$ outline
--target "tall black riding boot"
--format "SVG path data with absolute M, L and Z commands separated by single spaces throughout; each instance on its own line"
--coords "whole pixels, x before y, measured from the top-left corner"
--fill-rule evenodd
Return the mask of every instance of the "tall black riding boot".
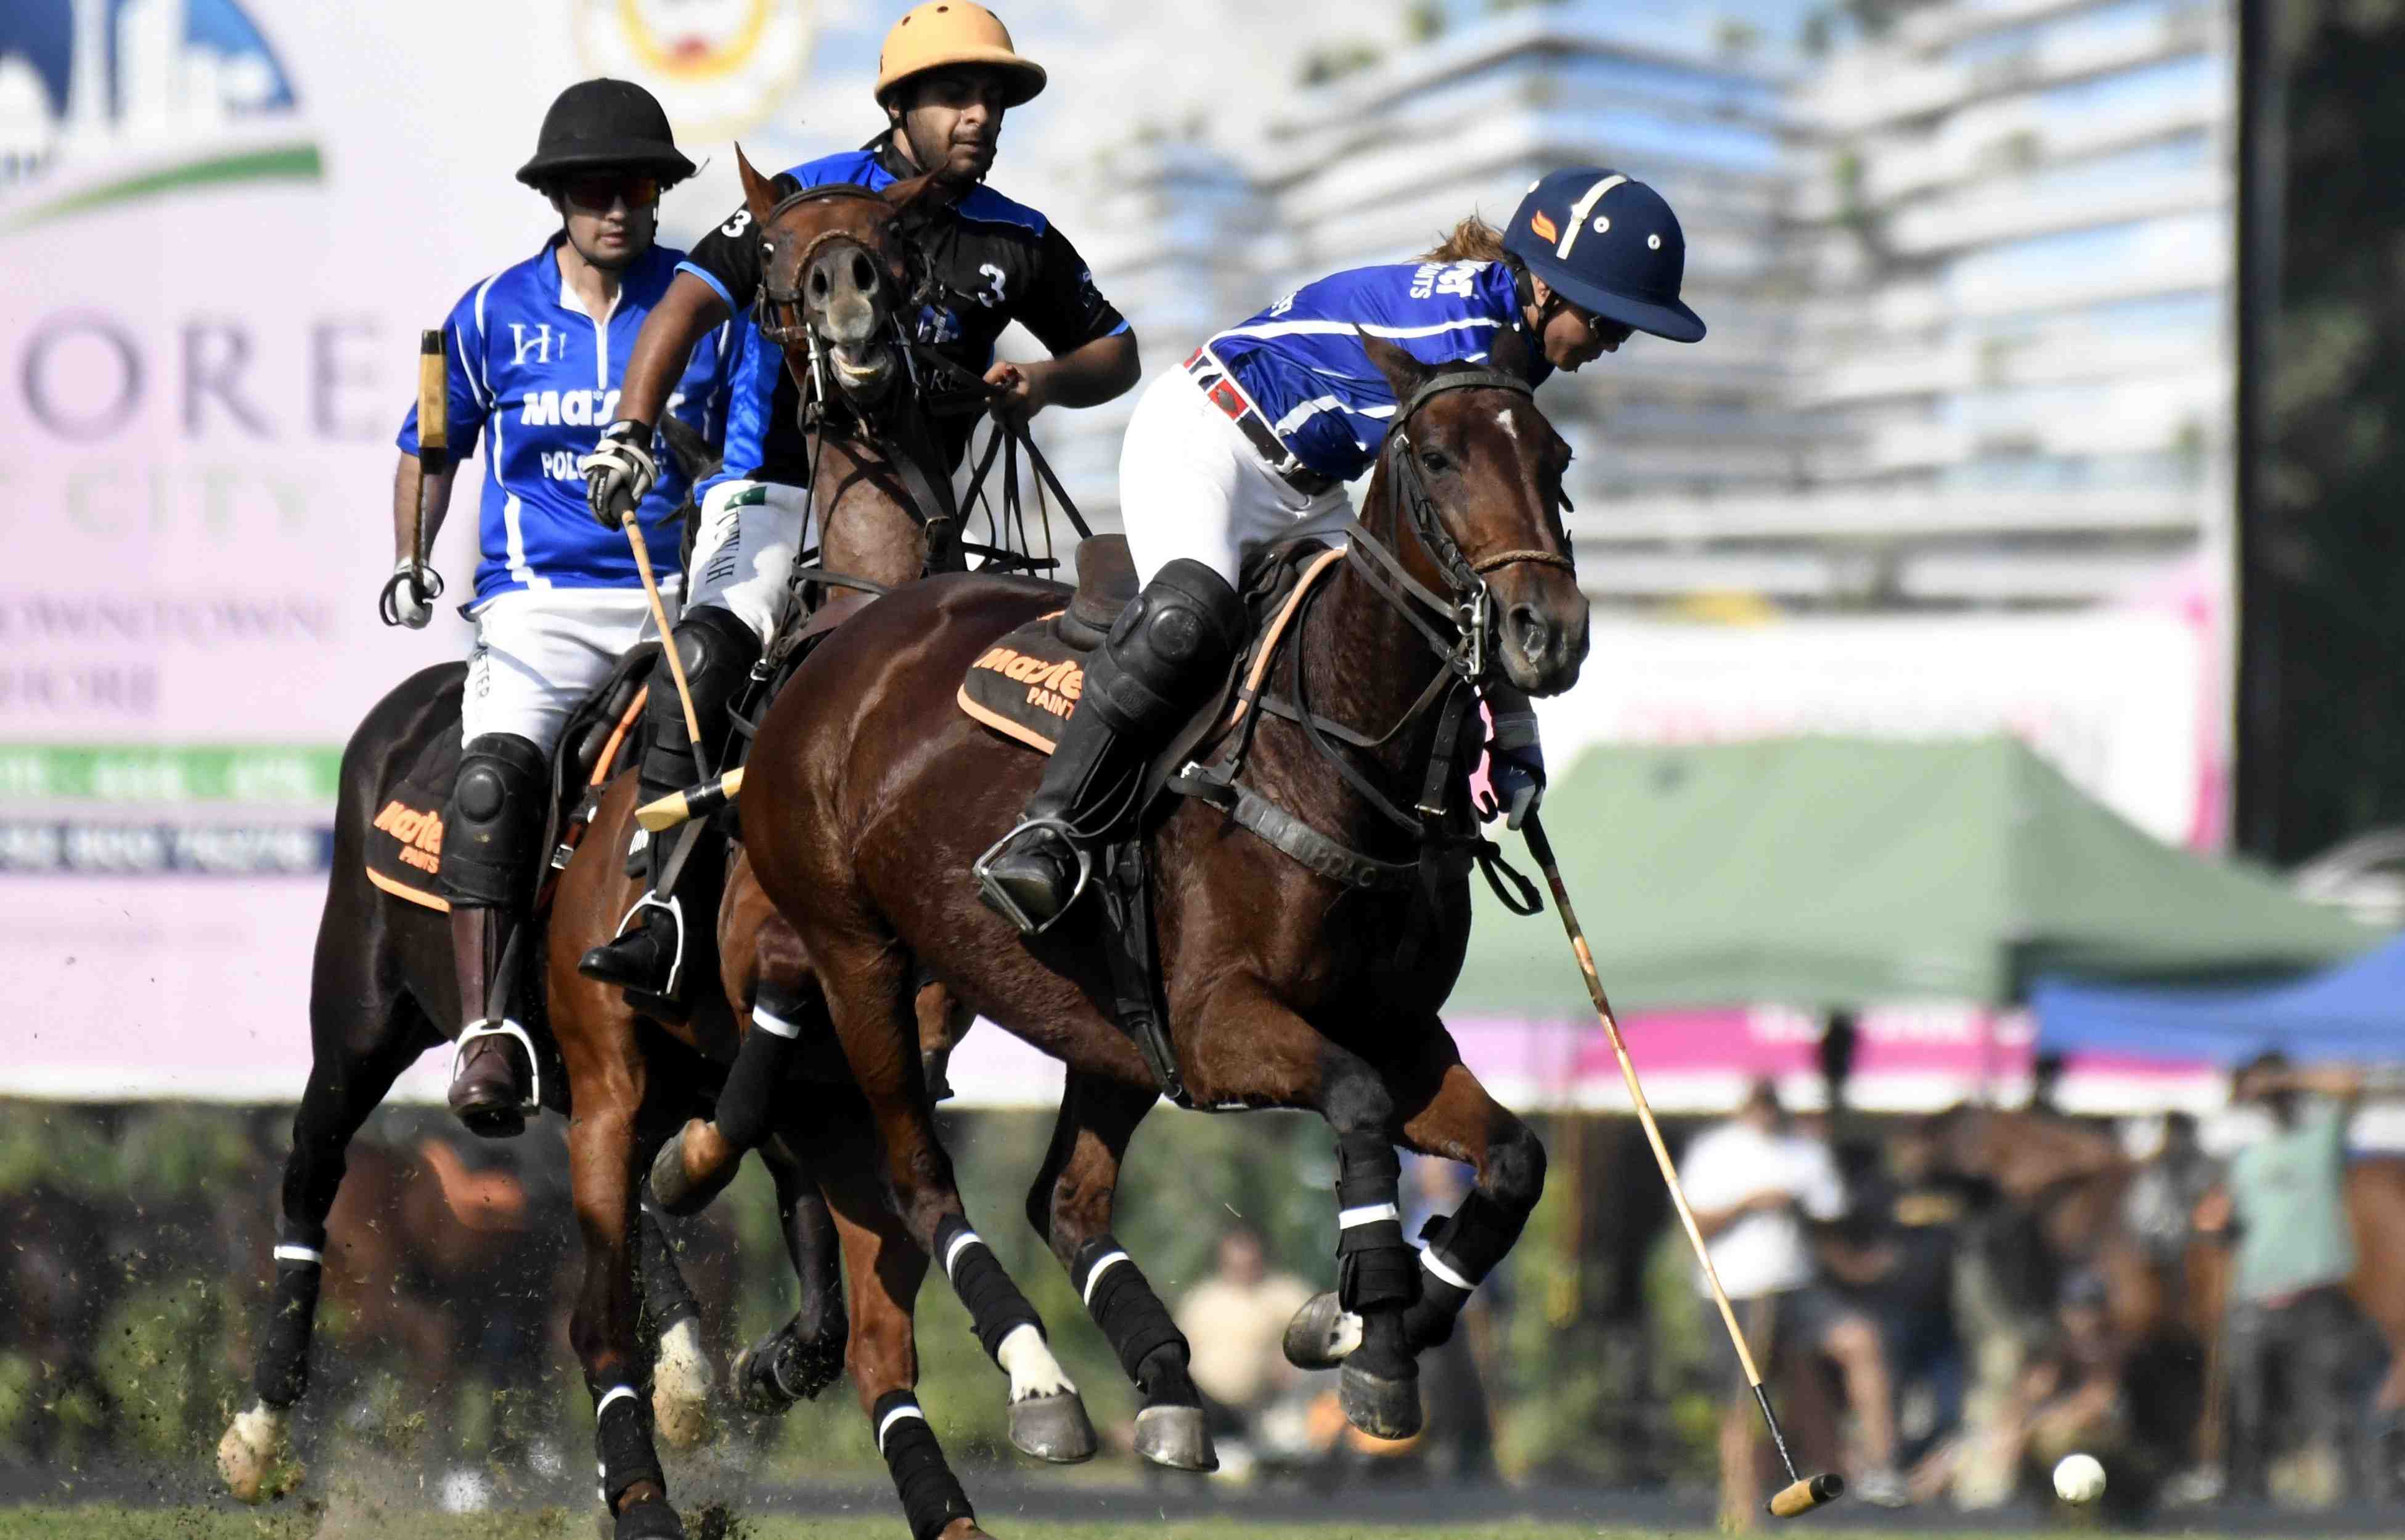
M 540 1105 L 532 1039 L 504 1008 L 511 983 L 498 973 L 512 932 L 521 922 L 534 885 L 545 815 L 548 764 L 532 742 L 513 734 L 479 735 L 465 750 L 445 818 L 438 887 L 451 906 L 451 927 L 462 1016 L 447 1102 L 469 1129 L 485 1138 L 514 1137 Z
M 670 852 L 682 835 L 682 829 L 649 836 L 647 889 L 622 921 L 618 937 L 586 951 L 578 962 L 581 974 L 666 1002 L 675 1001 L 681 989 L 685 916 L 665 871 Z M 727 739 L 727 716 L 762 649 L 758 638 L 731 610 L 710 606 L 690 611 L 677 626 L 674 639 L 713 768 L 721 763 Z M 639 801 L 645 804 L 696 784 L 698 773 L 682 708 L 665 654 L 654 667 L 645 706 L 646 742 L 639 770 Z
M 974 868 L 983 902 L 1029 936 L 1042 932 L 1059 918 L 1084 887 L 1091 849 L 1130 812 L 1145 765 L 1206 697 L 1242 642 L 1245 618 L 1241 598 L 1220 575 L 1198 561 L 1181 558 L 1163 567 L 1120 616 L 1085 672 L 1079 701 L 1018 825 L 977 861 Z

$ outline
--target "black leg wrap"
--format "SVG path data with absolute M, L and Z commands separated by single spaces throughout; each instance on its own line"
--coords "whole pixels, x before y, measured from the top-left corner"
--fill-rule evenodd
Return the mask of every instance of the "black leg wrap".
M 663 1499 L 647 1499 L 631 1505 L 617 1514 L 611 1540 L 684 1540 L 686 1532 L 673 1507 Z
M 745 1035 L 716 1105 L 714 1121 L 720 1134 L 741 1151 L 754 1148 L 769 1135 L 775 1099 L 795 1057 L 800 1033 L 812 1023 L 819 1009 L 816 1001 L 789 999 L 781 992 L 763 991 L 754 1005 L 752 1029 Z
M 633 1387 L 618 1386 L 600 1392 L 597 1399 L 603 1402 L 596 1421 L 596 1447 L 599 1471 L 601 1502 L 613 1509 L 626 1490 L 640 1481 L 651 1481 L 666 1491 L 667 1482 L 653 1442 L 652 1413 L 649 1398 Z
M 315 1317 L 322 1278 L 322 1253 L 327 1240 L 324 1228 L 286 1219 L 279 1225 L 273 1303 L 256 1365 L 255 1388 L 262 1404 L 284 1408 L 299 1402 L 307 1388 Z
M 1339 1267 L 1339 1299 L 1345 1309 L 1358 1312 L 1409 1306 L 1420 1297 L 1420 1273 L 1416 1253 L 1403 1239 L 1399 1211 L 1399 1159 L 1391 1142 L 1378 1133 L 1347 1133 L 1338 1138 Z
M 664 1333 L 681 1321 L 699 1318 L 699 1306 L 676 1262 L 674 1242 L 668 1238 L 663 1218 L 654 1202 L 646 1196 L 640 1209 L 640 1264 L 644 1312 L 654 1337 Z
M 1188 1341 L 1132 1257 L 1106 1233 L 1087 1242 L 1075 1255 L 1069 1274 L 1093 1319 L 1116 1351 L 1125 1373 L 1152 1397 L 1193 1406 L 1191 1384 L 1184 1372 L 1189 1357 Z M 1171 1355 L 1167 1363 L 1151 1362 L 1158 1351 Z
M 1472 1189 L 1453 1215 L 1429 1221 L 1422 1232 L 1427 1250 L 1423 1257 L 1422 1298 L 1406 1315 L 1406 1336 L 1414 1350 L 1439 1344 L 1450 1338 L 1455 1320 L 1476 1288 L 1514 1246 L 1526 1221 L 1479 1189 Z
M 938 1223 L 934 1257 L 944 1267 L 960 1299 L 971 1315 L 974 1327 L 988 1355 L 999 1364 L 998 1351 L 1005 1338 L 1020 1325 L 1034 1325 L 1041 1335 L 1043 1329 L 1040 1319 L 988 1246 L 960 1215 L 947 1215 Z
M 957 1519 L 974 1519 L 974 1513 L 963 1489 L 949 1470 L 935 1435 L 918 1407 L 913 1391 L 897 1389 L 880 1397 L 871 1410 L 878 1439 L 915 1540 L 932 1540 Z

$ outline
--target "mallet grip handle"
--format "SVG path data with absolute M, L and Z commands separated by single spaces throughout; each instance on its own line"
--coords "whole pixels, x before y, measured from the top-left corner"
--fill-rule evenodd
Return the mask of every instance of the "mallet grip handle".
M 1813 1510 L 1841 1496 L 1845 1488 L 1842 1477 L 1832 1473 L 1795 1481 L 1773 1495 L 1768 1504 L 1768 1511 L 1775 1517 L 1783 1519 L 1796 1517 Z
M 418 439 L 422 460 L 429 452 L 436 456 L 447 455 L 447 415 L 448 384 L 444 333 L 440 329 L 428 329 L 421 332 L 418 386 Z
M 638 807 L 636 816 L 639 825 L 648 833 L 658 833 L 714 812 L 740 795 L 744 769 L 739 766 L 724 774 L 716 780 L 687 791 L 675 792 Z

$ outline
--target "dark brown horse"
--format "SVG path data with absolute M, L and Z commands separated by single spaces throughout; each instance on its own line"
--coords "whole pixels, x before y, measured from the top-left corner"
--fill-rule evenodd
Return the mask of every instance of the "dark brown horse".
M 797 936 L 762 895 L 740 850 L 713 895 L 717 927 L 694 927 L 685 971 L 695 981 L 686 1019 L 667 1025 L 640 1015 L 618 989 L 581 976 L 576 962 L 586 947 L 612 935 L 639 891 L 623 861 L 634 826 L 636 780 L 630 773 L 613 782 L 560 883 L 547 955 L 554 1025 L 577 1114 L 569 1130 L 576 1204 L 586 1250 L 572 1337 L 597 1405 L 597 1442 L 619 1539 L 682 1534 L 640 1409 L 636 1279 L 638 1196 L 654 1150 L 691 1110 L 696 1058 L 725 1063 L 755 1022 L 765 988 L 788 984 L 781 1008 L 798 1015 L 814 991 Z M 782 201 L 738 153 L 749 207 L 768 251 L 763 292 L 791 297 L 794 309 L 769 317 L 789 366 L 815 382 L 802 392 L 806 410 L 821 413 L 810 502 L 822 571 L 892 588 L 961 563 L 957 526 L 921 506 L 948 474 L 926 427 L 900 317 L 915 286 L 905 221 L 934 184 L 923 178 L 885 189 L 820 188 Z M 774 1140 L 808 1166 L 832 1212 L 832 1233 L 803 1237 L 805 1253 L 833 1260 L 838 1243 L 851 1303 L 848 1334 L 841 1296 L 825 1281 L 822 1306 L 745 1355 L 746 1397 L 782 1398 L 794 1388 L 772 1376 L 780 1360 L 797 1366 L 809 1394 L 834 1376 L 838 1342 L 907 1503 L 924 1505 L 931 1484 L 958 1491 L 931 1435 L 915 1441 L 895 1432 L 895 1411 L 918 1378 L 909 1310 L 926 1265 L 887 1204 L 871 1123 L 839 1060 L 822 1041 L 822 1062 L 792 1067 L 809 1086 L 806 1105 L 780 1107 Z M 944 1049 L 966 1023 L 949 994 L 933 987 L 914 991 L 912 1045 Z M 824 601 L 790 640 L 804 649 L 821 644 L 869 595 L 814 582 Z M 830 308 L 865 304 L 871 314 L 839 350 L 828 343 Z M 952 1540 L 977 1533 L 963 1501 L 944 1533 Z
M 1041 762 L 962 715 L 953 701 L 967 667 L 996 638 L 1062 605 L 1058 585 L 971 576 L 935 579 L 883 599 L 846 624 L 804 664 L 762 726 L 744 792 L 749 855 L 759 882 L 800 938 L 882 1141 L 886 1171 L 914 1247 L 938 1256 L 990 1347 L 1027 1349 L 1032 1313 L 966 1221 L 925 1099 L 911 987 L 914 963 L 933 970 L 973 1008 L 1071 1066 L 1077 1127 L 1059 1164 L 1090 1166 L 1095 1179 L 1071 1190 L 1039 1184 L 1029 1208 L 1099 1318 L 1114 1313 L 1121 1253 L 1107 1233 L 1118 1156 L 1161 1085 L 1106 1010 L 1113 990 L 1092 924 L 1066 924 L 1027 943 L 977 902 L 968 868 L 1028 799 Z M 1210 806 L 1180 802 L 1152 830 L 1154 907 L 1176 1070 L 1202 1105 L 1317 1109 L 1338 1133 L 1341 1288 L 1299 1317 L 1289 1355 L 1343 1359 L 1346 1413 L 1366 1431 L 1394 1436 L 1419 1425 L 1414 1354 L 1448 1335 L 1460 1304 L 1515 1239 L 1543 1183 L 1541 1145 L 1465 1068 L 1437 1013 L 1461 964 L 1470 921 L 1467 840 L 1467 756 L 1455 741 L 1428 883 L 1355 885 L 1305 866 Z M 1556 510 L 1568 449 L 1515 378 L 1482 371 L 1430 371 L 1372 341 L 1402 403 L 1345 563 L 1287 646 L 1291 698 L 1366 743 L 1340 766 L 1286 719 L 1262 717 L 1242 783 L 1329 841 L 1402 870 L 1425 853 L 1376 805 L 1422 802 L 1444 722 L 1475 735 L 1475 717 L 1417 711 L 1451 665 L 1483 678 L 1491 656 L 1522 690 L 1553 694 L 1575 681 L 1587 624 Z M 1471 1164 L 1478 1186 L 1435 1235 L 1424 1267 L 1396 1220 L 1397 1143 Z

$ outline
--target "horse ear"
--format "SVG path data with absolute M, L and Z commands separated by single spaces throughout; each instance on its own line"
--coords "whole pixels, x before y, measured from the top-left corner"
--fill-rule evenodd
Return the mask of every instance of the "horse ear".
M 771 180 L 761 175 L 744 155 L 738 143 L 736 147 L 737 162 L 748 209 L 755 225 L 765 225 L 779 200 Z
M 1398 403 L 1408 403 L 1418 390 L 1435 372 L 1398 345 L 1383 338 L 1364 332 L 1361 339 L 1366 354 L 1385 377 Z
M 1523 380 L 1529 378 L 1531 371 L 1530 365 L 1534 350 L 1531 337 L 1524 329 L 1498 328 L 1489 353 L 1486 367 Z
M 953 190 L 952 186 L 934 173 L 890 184 L 883 191 L 883 196 L 898 212 L 908 212 L 923 202 L 932 205 L 948 201 Z

